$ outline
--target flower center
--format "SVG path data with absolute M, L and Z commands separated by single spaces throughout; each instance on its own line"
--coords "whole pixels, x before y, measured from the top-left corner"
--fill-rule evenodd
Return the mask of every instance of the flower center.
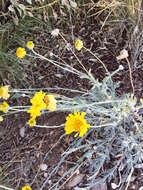
M 49 99 L 46 95 L 44 98 L 44 102 L 47 106 L 49 103 Z
M 84 124 L 83 123 L 81 120 L 77 119 L 75 121 L 75 129 L 76 131 L 80 131 L 80 127 Z

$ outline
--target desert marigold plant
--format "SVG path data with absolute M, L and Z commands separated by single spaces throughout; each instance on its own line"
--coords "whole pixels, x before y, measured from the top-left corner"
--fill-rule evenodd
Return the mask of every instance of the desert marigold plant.
M 80 115 L 80 112 L 78 112 L 74 111 L 74 114 L 69 114 L 66 119 L 65 128 L 65 133 L 68 134 L 75 132 L 76 132 L 75 137 L 79 135 L 79 137 L 81 137 L 85 134 L 87 133 L 88 128 L 90 128 L 90 124 L 88 124 L 84 118 L 84 116 L 87 114 L 84 112 L 83 111 Z
M 66 123 L 61 125 L 65 127 L 65 134 L 75 133 L 74 137 L 78 136 L 81 138 L 70 139 L 72 142 L 68 150 L 63 153 L 63 157 L 55 168 L 45 180 L 40 189 L 44 189 L 48 185 L 51 187 L 48 189 L 56 189 L 64 178 L 62 177 L 54 184 L 47 184 L 49 179 L 54 175 L 64 161 L 71 153 L 80 151 L 82 153 L 77 161 L 71 169 L 63 174 L 65 178 L 73 173 L 77 170 L 82 169 L 83 166 L 88 166 L 89 170 L 88 175 L 86 177 L 88 184 L 84 184 L 88 190 L 97 185 L 105 183 L 107 181 L 114 187 L 119 187 L 120 190 L 125 189 L 124 184 L 128 188 L 134 170 L 138 168 L 142 168 L 143 154 L 143 148 L 140 140 L 143 139 L 143 122 L 141 116 L 143 112 L 143 99 L 140 100 L 141 105 L 139 105 L 137 100 L 134 95 L 126 94 L 119 98 L 116 94 L 116 90 L 119 86 L 119 84 L 113 82 L 112 77 L 125 68 L 121 64 L 118 69 L 110 73 L 103 62 L 95 55 L 91 51 L 91 55 L 95 57 L 102 65 L 106 72 L 106 77 L 101 81 L 95 79 L 91 71 L 89 71 L 83 66 L 85 72 L 79 71 L 67 64 L 60 63 L 57 61 L 53 61 L 39 54 L 32 50 L 32 53 L 36 55 L 38 58 L 43 59 L 57 66 L 75 74 L 81 78 L 89 80 L 91 87 L 92 88 L 85 91 L 81 90 L 65 89 L 71 92 L 75 92 L 79 94 L 73 98 L 66 97 L 61 95 L 57 96 L 59 98 L 57 110 L 57 101 L 54 95 L 48 94 L 41 91 L 35 93 L 33 97 L 30 101 L 32 104 L 27 112 L 31 115 L 28 123 L 30 127 L 36 125 L 36 118 L 48 110 L 53 111 L 59 110 L 64 111 L 73 111 L 73 114 L 69 114 L 66 118 Z M 83 47 L 83 43 L 81 40 L 77 40 L 74 45 L 79 52 Z M 119 177 L 120 174 L 120 185 L 111 183 L 115 181 L 116 182 Z M 82 64 L 73 51 L 73 54 L 77 59 L 82 66 Z M 83 48 L 89 52 L 91 50 Z M 42 126 L 45 127 L 50 128 L 51 126 Z M 58 126 L 52 126 L 56 128 Z M 87 116 L 85 120 L 85 115 Z
M 26 50 L 24 48 L 20 47 L 18 47 L 16 51 L 16 54 L 18 58 L 24 58 L 24 57 L 26 54 Z
M 75 48 L 79 51 L 83 48 L 83 41 L 79 40 L 76 40 L 74 46 L 75 44 Z
M 0 89 L 0 98 L 2 98 L 6 100 L 10 97 L 10 94 L 8 92 L 9 88 L 8 90 L 9 86 L 2 86 Z
M 22 189 L 20 190 L 32 190 L 30 186 L 26 186 L 22 187 Z

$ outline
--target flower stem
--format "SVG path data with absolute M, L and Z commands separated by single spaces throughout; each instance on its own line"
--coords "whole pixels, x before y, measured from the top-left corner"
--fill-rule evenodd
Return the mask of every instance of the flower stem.
M 133 80 L 131 68 L 130 63 L 127 57 L 125 58 L 128 64 L 129 70 L 130 80 L 133 92 L 132 97 L 133 99 L 135 92 L 134 85 L 133 84 Z

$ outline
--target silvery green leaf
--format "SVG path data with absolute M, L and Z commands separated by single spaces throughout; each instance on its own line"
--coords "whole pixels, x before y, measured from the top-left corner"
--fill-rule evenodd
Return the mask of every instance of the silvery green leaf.
M 32 0 L 25 0 L 28 2 L 26 3 L 32 4 Z
M 61 4 L 63 5 L 68 4 L 68 0 L 61 0 Z
M 85 74 L 86 75 L 82 74 L 84 75 L 80 76 L 80 78 L 84 78 L 89 79 L 89 76 Z
M 9 11 L 14 12 L 15 12 L 13 5 L 11 5 L 8 7 Z
M 25 6 L 22 4 L 18 4 L 19 8 L 23 10 L 24 11 L 25 10 Z
M 79 103 L 77 104 L 82 104 L 82 103 L 79 97 L 77 96 L 73 98 L 75 102 Z
M 22 95 L 17 93 L 15 94 L 11 97 L 11 99 L 16 98 L 20 98 L 21 96 Z
M 71 0 L 70 1 L 70 3 L 71 7 L 76 8 L 77 8 L 77 3 Z
M 143 164 L 137 164 L 136 166 L 135 164 L 135 168 L 143 168 Z
M 19 11 L 20 16 L 22 16 L 22 9 L 17 7 L 18 13 Z

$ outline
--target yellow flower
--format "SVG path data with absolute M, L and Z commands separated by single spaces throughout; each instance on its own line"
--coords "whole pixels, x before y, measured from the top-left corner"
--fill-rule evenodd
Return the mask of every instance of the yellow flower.
M 4 101 L 2 106 L 1 104 L 0 107 L 0 111 L 5 112 L 9 111 L 8 110 L 9 105 L 7 104 L 8 103 Z
M 36 123 L 35 118 L 30 118 L 32 119 L 29 119 L 28 123 L 30 126 L 34 126 Z
M 23 48 L 19 47 L 18 49 L 17 47 L 16 54 L 18 58 L 23 58 L 26 54 L 26 50 Z
M 40 91 L 35 93 L 34 97 L 29 101 L 33 104 L 32 105 L 28 111 L 26 112 L 29 113 L 30 113 L 31 118 L 28 123 L 31 127 L 32 126 L 35 124 L 34 121 L 36 118 L 37 117 L 41 115 L 40 110 L 41 112 L 41 110 L 46 108 L 46 104 L 44 103 L 44 99 L 45 93 L 42 92 L 42 90 Z M 34 120 L 32 119 L 33 117 L 34 119 Z
M 56 100 L 54 95 L 47 95 L 44 97 L 44 101 L 46 105 L 46 108 L 50 111 L 55 111 L 56 110 L 56 106 L 57 100 Z
M 39 104 L 35 105 L 32 105 L 28 111 L 27 112 L 28 114 L 29 112 L 31 117 L 35 117 L 35 118 L 41 115 L 40 110 L 41 112 L 41 108 L 40 104 L 38 105 Z
M 25 186 L 21 188 L 23 189 L 21 190 L 32 190 L 30 186 Z
M 0 117 L 0 121 L 3 121 L 3 117 L 1 115 Z
M 8 90 L 9 86 L 4 86 L 0 88 L 0 98 L 3 98 L 7 100 L 10 96 L 10 94 L 8 94 Z
M 34 97 L 29 101 L 34 105 L 36 105 L 40 103 L 43 103 L 43 98 L 44 100 L 45 93 L 42 92 L 42 90 L 40 91 L 35 93 Z
M 34 44 L 33 41 L 29 41 L 27 42 L 27 46 L 29 49 L 33 49 L 34 48 Z
M 79 51 L 83 48 L 83 42 L 80 40 L 76 40 L 75 44 L 75 48 Z
M 83 111 L 80 115 L 80 112 L 78 112 L 74 111 L 74 114 L 69 114 L 66 119 L 65 128 L 65 133 L 68 134 L 72 133 L 73 132 L 78 132 L 75 134 L 75 138 L 78 134 L 80 138 L 81 137 L 86 133 L 87 133 L 87 128 L 90 128 L 90 124 L 88 124 L 84 118 L 84 117 L 86 113 L 84 112 Z

